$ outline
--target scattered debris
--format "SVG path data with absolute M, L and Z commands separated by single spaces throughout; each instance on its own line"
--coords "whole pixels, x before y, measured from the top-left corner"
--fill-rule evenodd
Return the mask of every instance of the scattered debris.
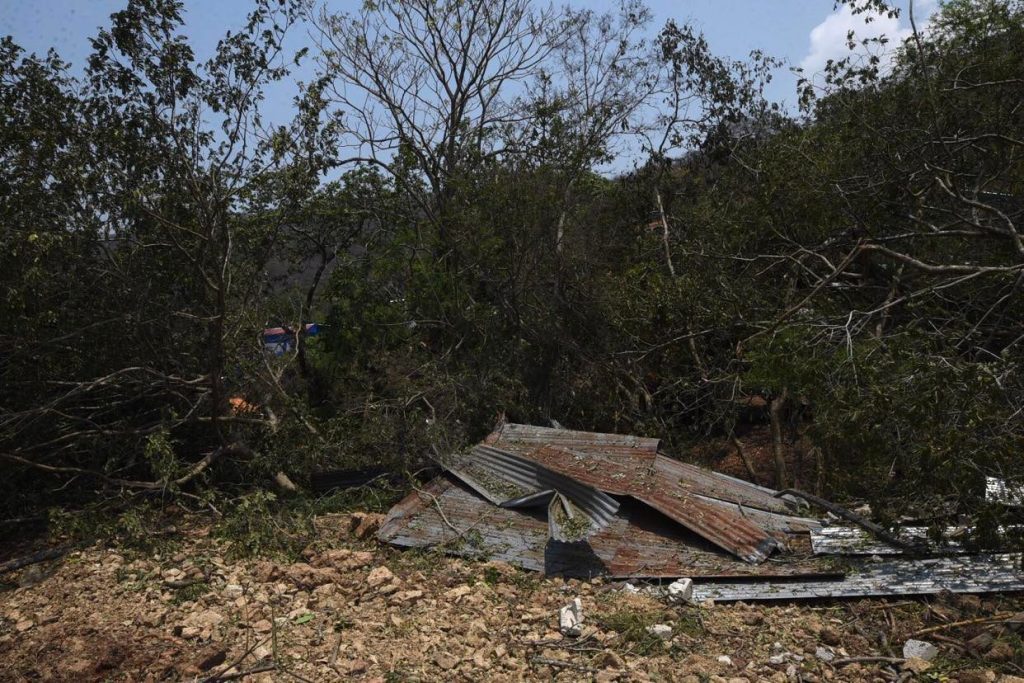
M 551 576 L 644 579 L 681 579 L 660 592 L 673 602 L 740 601 L 929 594 L 941 592 L 976 593 L 1024 590 L 1020 553 L 970 553 L 954 538 L 961 530 L 949 530 L 947 542 L 932 548 L 925 528 L 912 526 L 895 535 L 862 517 L 861 511 L 850 512 L 820 498 L 795 490 L 779 492 L 675 460 L 660 453 L 658 439 L 502 423 L 484 442 L 465 453 L 437 457 L 445 472 L 395 505 L 381 523 L 377 538 L 400 547 L 437 547 L 451 554 L 499 560 Z M 857 526 L 825 522 L 805 515 L 800 506 L 809 503 L 840 514 Z
M 568 605 L 560 608 L 559 619 L 560 630 L 563 635 L 571 637 L 577 637 L 581 635 L 582 631 L 582 604 L 581 599 L 577 597 Z

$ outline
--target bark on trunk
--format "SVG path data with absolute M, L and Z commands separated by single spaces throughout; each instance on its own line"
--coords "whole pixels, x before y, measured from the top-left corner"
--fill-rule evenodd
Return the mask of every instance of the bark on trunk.
M 782 438 L 782 413 L 788 398 L 788 389 L 784 389 L 779 395 L 772 399 L 769 410 L 773 453 L 775 469 L 776 488 L 785 488 L 789 485 Z

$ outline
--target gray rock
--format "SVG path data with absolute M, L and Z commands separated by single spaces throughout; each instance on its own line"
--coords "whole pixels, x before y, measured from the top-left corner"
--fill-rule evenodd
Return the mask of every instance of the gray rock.
M 921 640 L 910 639 L 903 645 L 903 655 L 906 660 L 914 657 L 931 662 L 938 654 L 938 648 L 932 644 Z
M 656 624 L 647 628 L 647 632 L 663 640 L 669 640 L 672 636 L 673 630 L 670 626 L 663 624 Z

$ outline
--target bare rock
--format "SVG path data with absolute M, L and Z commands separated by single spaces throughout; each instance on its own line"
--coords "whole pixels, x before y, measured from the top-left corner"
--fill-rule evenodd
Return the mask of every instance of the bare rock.
M 384 519 L 384 515 L 378 513 L 356 512 L 350 516 L 349 528 L 351 533 L 358 539 L 364 539 L 368 538 L 375 533 L 380 527 Z
M 473 589 L 466 585 L 461 585 L 446 591 L 444 597 L 450 600 L 457 600 L 471 593 Z
M 376 588 L 391 582 L 395 579 L 395 576 L 390 569 L 383 565 L 374 568 L 368 575 L 366 581 L 367 585 L 372 588 Z
M 923 673 L 931 668 L 931 662 L 925 660 L 919 657 L 911 657 L 906 659 L 902 665 L 902 669 L 919 675 Z
M 906 641 L 903 647 L 903 655 L 906 660 L 915 657 L 930 662 L 938 655 L 938 648 L 934 645 L 925 641 L 911 639 Z
M 666 590 L 666 595 L 671 602 L 680 603 L 688 603 L 692 601 L 693 591 L 693 584 L 691 579 L 687 578 L 683 578 L 675 581 L 668 586 Z
M 559 614 L 559 628 L 561 633 L 566 636 L 573 637 L 579 636 L 582 632 L 582 604 L 580 598 L 575 598 L 570 604 L 561 608 Z
M 284 581 L 304 590 L 310 590 L 325 584 L 338 582 L 341 578 L 337 571 L 331 568 L 321 567 L 314 567 L 305 563 L 297 563 L 285 567 L 283 577 Z
M 446 652 L 442 652 L 434 657 L 434 663 L 443 670 L 448 671 L 453 669 L 458 665 L 459 661 L 457 658 Z

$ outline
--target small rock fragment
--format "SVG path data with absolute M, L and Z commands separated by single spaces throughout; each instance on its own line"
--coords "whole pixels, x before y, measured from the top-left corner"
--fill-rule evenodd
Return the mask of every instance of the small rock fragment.
M 732 666 L 733 663 L 731 658 L 727 655 L 721 655 L 717 657 L 718 664 L 719 663 L 726 666 Z
M 374 588 L 390 582 L 395 578 L 393 573 L 385 566 L 379 566 L 371 570 L 366 579 L 367 586 Z
M 350 516 L 350 532 L 358 539 L 365 539 L 376 533 L 384 519 L 383 515 L 377 513 L 355 512 Z
M 693 591 L 693 584 L 691 579 L 687 578 L 683 578 L 675 581 L 668 586 L 666 590 L 667 596 L 670 601 L 679 603 L 692 601 Z
M 647 628 L 647 632 L 663 640 L 667 640 L 671 638 L 673 632 L 672 627 L 664 624 L 656 624 Z
M 835 654 L 828 648 L 819 646 L 816 650 L 815 655 L 819 660 L 826 662 L 832 662 L 835 658 Z
M 910 639 L 904 644 L 903 651 L 904 658 L 908 659 L 916 657 L 928 662 L 932 661 L 938 654 L 938 648 L 934 645 L 925 641 Z
M 993 683 L 996 679 L 996 673 L 990 670 L 978 669 L 957 672 L 957 677 L 961 683 Z
M 911 657 L 906 659 L 902 665 L 902 669 L 916 674 L 921 674 L 931 668 L 931 663 L 919 657 Z
M 582 604 L 580 598 L 575 598 L 570 604 L 561 608 L 559 614 L 559 623 L 560 631 L 563 635 L 571 637 L 576 637 L 580 635 L 582 631 Z
M 1006 662 L 1014 659 L 1016 652 L 1015 648 L 1007 641 L 1001 640 L 995 643 L 988 651 L 985 655 L 985 659 L 996 662 Z
M 760 626 L 764 621 L 763 615 L 757 612 L 747 612 L 742 615 L 741 619 L 746 626 Z

